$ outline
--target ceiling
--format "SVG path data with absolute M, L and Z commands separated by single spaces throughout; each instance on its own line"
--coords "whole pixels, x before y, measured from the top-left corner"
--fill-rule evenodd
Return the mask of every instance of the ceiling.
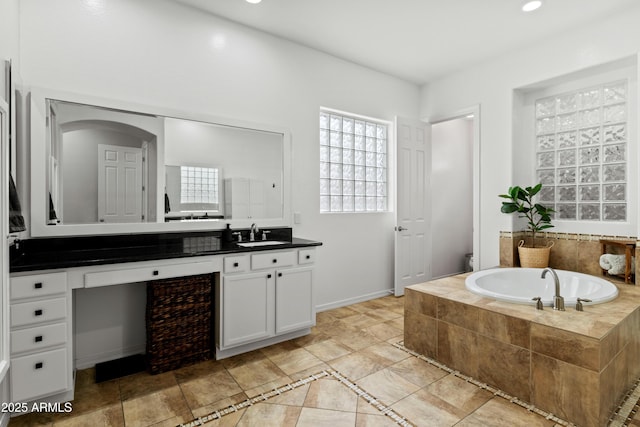
M 570 30 L 575 27 L 589 24 L 638 5 L 637 0 L 546 0 L 541 9 L 526 14 L 521 11 L 521 0 L 265 0 L 255 6 L 243 0 L 175 0 L 182 3 L 239 23 L 246 25 L 417 84 L 421 84 L 472 65 L 527 46 Z

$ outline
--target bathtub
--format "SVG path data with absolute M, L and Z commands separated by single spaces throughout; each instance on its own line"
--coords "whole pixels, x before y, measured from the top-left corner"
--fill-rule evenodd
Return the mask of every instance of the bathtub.
M 467 277 L 465 281 L 466 288 L 474 294 L 507 302 L 523 304 L 536 304 L 531 298 L 540 297 L 545 306 L 552 306 L 555 292 L 555 284 L 551 274 L 547 274 L 545 279 L 541 278 L 542 268 L 496 268 L 476 272 Z M 614 284 L 602 278 L 581 273 L 562 270 L 555 270 L 560 281 L 560 295 L 565 299 L 565 306 L 575 306 L 577 297 L 591 299 L 592 303 L 583 304 L 597 304 L 607 302 L 617 298 L 618 290 Z

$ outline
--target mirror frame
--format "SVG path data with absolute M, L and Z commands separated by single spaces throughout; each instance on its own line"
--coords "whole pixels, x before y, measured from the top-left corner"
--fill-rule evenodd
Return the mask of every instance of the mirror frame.
M 291 133 L 287 128 L 192 112 L 180 111 L 127 102 L 41 88 L 30 88 L 30 109 L 30 204 L 29 211 L 30 225 L 29 229 L 31 237 L 43 237 L 168 232 L 218 230 L 225 228 L 228 222 L 232 228 L 249 228 L 254 221 L 260 227 L 291 227 L 292 209 L 291 197 L 292 191 L 292 154 Z M 158 216 L 156 222 L 125 223 L 65 224 L 47 225 L 48 200 L 47 177 L 47 166 L 48 116 L 47 99 L 52 99 L 135 113 L 160 116 L 253 130 L 277 133 L 283 135 L 283 161 L 282 190 L 283 218 L 229 219 L 170 221 L 165 223 L 163 214 Z M 158 188 L 164 188 L 164 145 L 158 154 L 159 176 Z

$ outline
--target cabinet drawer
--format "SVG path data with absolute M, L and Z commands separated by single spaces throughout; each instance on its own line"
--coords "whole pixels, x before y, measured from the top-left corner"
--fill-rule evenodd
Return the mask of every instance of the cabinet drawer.
M 65 348 L 11 359 L 11 371 L 12 394 L 11 399 L 15 402 L 22 402 L 66 390 L 68 386 L 67 350 Z
M 241 256 L 233 256 L 224 258 L 224 272 L 227 273 L 241 272 L 245 272 L 249 270 L 249 263 L 248 256 L 245 255 Z
M 295 265 L 296 257 L 295 251 L 289 251 L 285 252 L 269 252 L 251 255 L 251 269 L 259 269 L 290 266 Z
M 66 318 L 67 314 L 67 298 L 57 298 L 53 299 L 15 304 L 11 304 L 10 309 L 11 323 L 11 327 L 22 326 Z
M 298 253 L 298 264 L 311 264 L 315 262 L 315 249 L 301 249 Z
M 67 275 L 63 272 L 58 273 L 53 273 L 13 277 L 10 278 L 10 297 L 12 300 L 17 299 L 52 295 L 66 292 L 67 286 Z
M 214 265 L 210 262 L 193 262 L 195 263 L 173 264 L 161 264 L 144 267 L 118 270 L 113 270 L 91 273 L 86 273 L 84 276 L 85 287 L 89 288 L 103 286 L 147 281 L 168 278 L 181 277 L 209 273 L 214 271 Z
M 38 349 L 66 343 L 67 339 L 67 322 L 50 325 L 40 326 L 11 332 L 10 336 L 11 350 L 12 354 Z

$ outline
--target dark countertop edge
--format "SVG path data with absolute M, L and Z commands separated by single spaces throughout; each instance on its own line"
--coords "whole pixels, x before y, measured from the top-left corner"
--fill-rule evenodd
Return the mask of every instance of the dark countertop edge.
M 273 246 L 259 246 L 251 248 L 240 247 L 234 244 L 230 247 L 209 251 L 187 253 L 183 252 L 151 253 L 143 253 L 138 256 L 99 258 L 92 258 L 89 256 L 83 260 L 69 260 L 59 259 L 49 262 L 36 262 L 20 264 L 16 264 L 10 263 L 10 273 L 32 272 L 36 271 L 73 268 L 102 265 L 131 263 L 147 261 L 201 257 L 206 256 L 226 255 L 237 253 L 243 253 L 260 252 L 270 250 L 279 250 L 306 247 L 322 246 L 322 242 L 298 238 L 293 237 L 291 243 Z

